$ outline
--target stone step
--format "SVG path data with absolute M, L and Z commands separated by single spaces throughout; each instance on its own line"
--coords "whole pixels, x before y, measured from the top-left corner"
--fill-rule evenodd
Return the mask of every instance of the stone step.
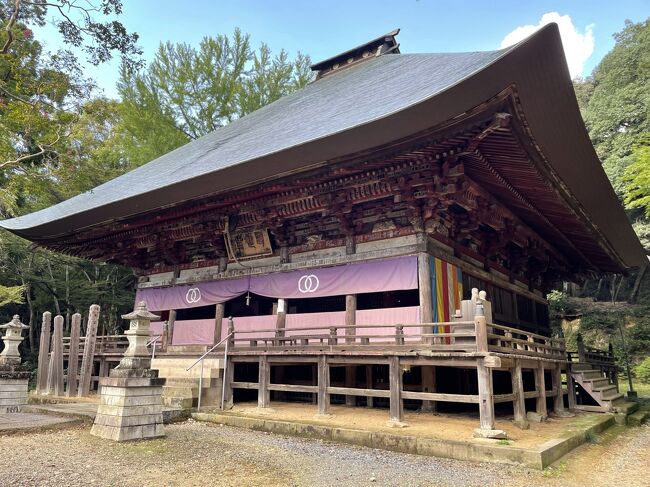
M 639 403 L 632 401 L 626 401 L 624 397 L 612 402 L 614 409 L 619 413 L 629 415 L 640 409 L 639 408 Z
M 639 410 L 627 416 L 627 425 L 632 426 L 640 426 L 646 422 L 650 417 L 650 411 L 646 410 Z

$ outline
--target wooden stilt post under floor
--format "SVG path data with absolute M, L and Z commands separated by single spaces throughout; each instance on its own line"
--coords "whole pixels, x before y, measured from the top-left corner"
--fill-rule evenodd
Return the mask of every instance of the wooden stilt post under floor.
M 421 370 L 422 380 L 422 392 L 436 392 L 436 387 L 435 366 L 422 366 Z M 429 412 L 436 412 L 436 402 L 434 401 L 425 400 L 422 404 L 422 411 Z
M 223 375 L 223 382 L 222 387 L 224 388 L 223 397 L 223 409 L 228 410 L 233 408 L 234 402 L 232 382 L 234 381 L 234 368 L 235 364 L 229 360 L 228 361 L 225 372 Z
M 570 366 L 567 366 L 566 370 L 567 390 L 568 406 L 569 410 L 574 410 L 576 406 L 576 400 L 575 385 L 571 373 Z
M 330 375 L 329 366 L 327 362 L 327 357 L 324 355 L 320 355 L 318 359 L 318 413 L 323 415 L 328 413 L 330 398 L 328 391 L 330 380 Z
M 49 363 L 51 316 L 51 312 L 44 312 L 43 314 L 41 331 L 38 360 L 37 381 L 37 391 L 39 394 L 43 394 L 47 392 L 47 384 L 49 365 Z
M 536 412 L 542 419 L 546 419 L 548 415 L 546 403 L 546 391 L 544 369 L 544 363 L 540 361 L 537 368 L 535 370 L 535 385 L 537 394 L 538 394 L 536 402 Z
M 68 357 L 67 382 L 66 397 L 74 397 L 77 395 L 78 383 L 78 375 L 79 347 L 80 337 L 81 315 L 78 313 L 72 315 L 71 321 L 70 346 Z
M 553 410 L 556 415 L 563 415 L 565 412 L 563 396 L 562 385 L 561 368 L 561 364 L 557 363 L 553 369 L 552 381 L 553 389 L 555 392 L 553 407 Z
M 515 366 L 511 369 L 512 389 L 514 397 L 513 403 L 514 421 L 515 425 L 523 429 L 529 428 L 529 424 L 526 418 L 525 401 L 523 382 L 521 362 L 518 358 L 514 362 Z
M 373 381 L 374 383 L 372 365 L 366 365 L 365 367 L 366 381 L 366 388 L 369 389 L 373 389 Z M 367 407 L 373 407 L 374 404 L 373 397 L 366 397 L 366 403 Z
M 402 372 L 400 368 L 399 357 L 397 356 L 393 356 L 389 358 L 389 376 L 390 398 L 390 421 L 402 422 L 403 418 L 402 382 Z
M 495 429 L 495 420 L 493 396 L 493 391 L 492 370 L 485 366 L 483 358 L 478 358 L 477 363 L 478 393 L 479 399 L 480 429 L 488 431 Z
M 270 379 L 270 366 L 266 355 L 259 356 L 259 368 L 258 391 L 258 407 L 265 408 L 269 406 L 270 402 L 270 393 L 269 389 Z
M 356 334 L 356 329 L 346 327 L 354 327 L 356 323 L 357 299 L 356 295 L 346 295 L 345 325 L 346 325 L 345 333 L 346 337 L 346 343 L 354 343 L 354 337 Z M 352 388 L 356 387 L 356 366 L 345 366 L 345 388 Z M 352 395 L 346 395 L 345 400 L 346 405 L 351 406 L 356 406 L 356 397 Z

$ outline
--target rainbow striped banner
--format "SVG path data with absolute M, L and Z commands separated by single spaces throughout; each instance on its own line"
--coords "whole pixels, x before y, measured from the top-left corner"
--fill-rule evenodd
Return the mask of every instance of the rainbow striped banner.
M 459 267 L 455 266 L 435 257 L 430 257 L 430 263 L 432 280 L 433 316 L 434 322 L 447 322 L 452 320 L 456 310 L 461 309 L 461 301 L 463 296 L 462 271 Z M 440 329 L 433 332 L 449 332 L 448 327 L 435 327 Z

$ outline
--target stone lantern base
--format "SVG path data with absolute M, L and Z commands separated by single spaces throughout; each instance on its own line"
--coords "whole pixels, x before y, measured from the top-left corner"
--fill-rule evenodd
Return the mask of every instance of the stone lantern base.
M 90 434 L 115 441 L 124 441 L 154 438 L 164 436 L 161 394 L 165 379 L 158 378 L 158 370 L 142 369 L 137 370 L 129 369 L 123 370 L 115 369 L 110 372 L 110 377 L 100 379 L 101 395 L 100 403 Z
M 27 405 L 28 393 L 28 382 L 30 373 L 19 366 L 11 365 L 0 365 L 0 414 L 13 413 L 21 412 L 22 408 Z

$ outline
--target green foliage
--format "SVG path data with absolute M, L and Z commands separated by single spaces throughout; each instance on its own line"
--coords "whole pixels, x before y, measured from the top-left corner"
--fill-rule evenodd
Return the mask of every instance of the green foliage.
M 639 208 L 643 210 L 646 217 L 650 219 L 650 131 L 639 137 L 639 139 L 632 152 L 632 163 L 624 170 L 623 179 L 625 183 L 625 202 L 628 208 Z M 646 230 L 646 239 L 650 232 Z
M 24 301 L 23 296 L 25 290 L 25 286 L 6 286 L 0 285 L 0 307 L 4 306 L 8 304 L 13 303 L 19 304 Z
M 650 357 L 646 357 L 641 363 L 634 368 L 634 374 L 636 378 L 645 384 L 650 384 Z
M 293 61 L 284 50 L 274 56 L 265 43 L 257 51 L 250 47 L 250 36 L 236 29 L 232 36 L 205 37 L 196 48 L 187 44 L 161 44 L 154 59 L 146 70 L 135 72 L 123 69 L 118 87 L 122 100 L 122 122 L 125 135 L 124 146 L 127 157 L 137 166 L 168 152 L 192 139 L 196 139 L 225 125 L 305 85 L 310 79 L 310 58 L 299 53 Z

